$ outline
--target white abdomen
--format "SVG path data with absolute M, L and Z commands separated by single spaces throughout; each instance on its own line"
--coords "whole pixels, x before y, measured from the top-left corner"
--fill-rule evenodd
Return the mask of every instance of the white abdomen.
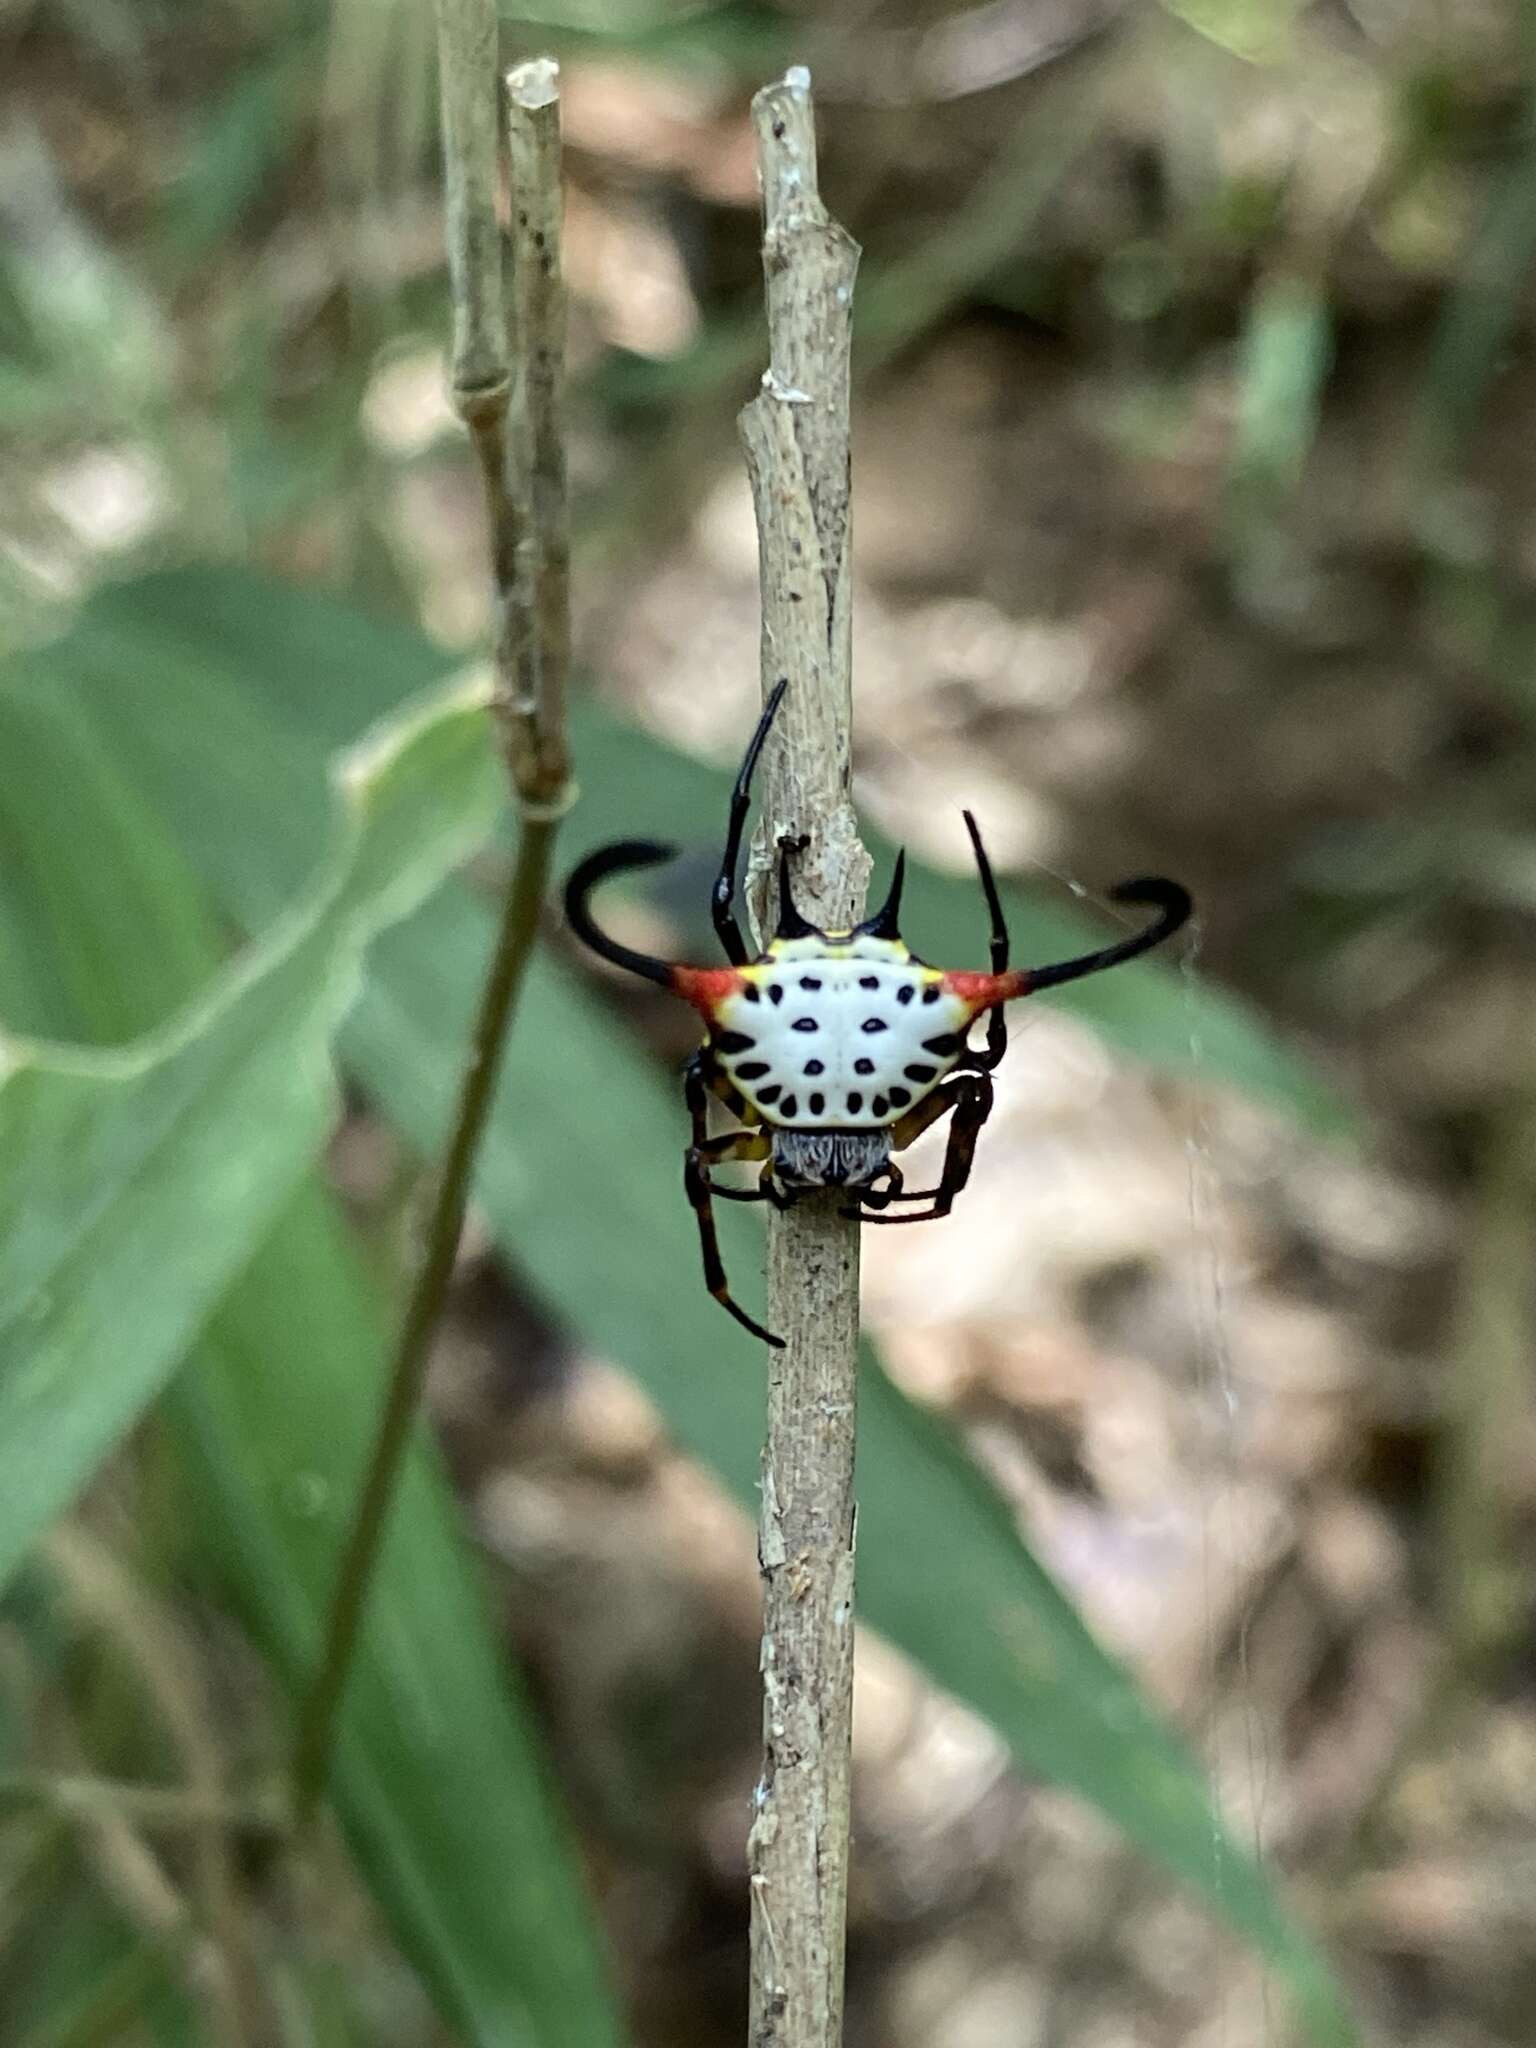
M 804 1129 L 847 1129 L 892 1124 L 924 1097 L 955 1064 L 962 1047 L 967 1011 L 959 998 L 944 990 L 936 973 L 915 961 L 857 956 L 815 957 L 811 942 L 803 942 L 810 957 L 794 958 L 795 946 L 748 969 L 749 988 L 727 1000 L 718 1011 L 714 1041 L 727 1075 L 768 1124 Z

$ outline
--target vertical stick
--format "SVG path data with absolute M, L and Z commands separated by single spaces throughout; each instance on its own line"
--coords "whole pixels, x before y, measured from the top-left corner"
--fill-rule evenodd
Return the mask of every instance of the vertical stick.
M 751 1837 L 751 2048 L 834 2048 L 841 2038 L 849 1828 L 854 1586 L 854 1464 L 858 1315 L 858 1224 L 838 1214 L 845 1198 L 832 1190 L 769 1218 L 768 1321 L 786 1347 L 770 1353 L 759 1550 L 764 1589 L 764 1761 Z M 818 923 L 844 928 L 857 917 L 869 869 L 849 800 L 851 697 L 849 553 L 849 364 L 852 288 L 860 252 L 819 200 L 810 77 L 798 67 L 753 100 L 763 190 L 770 367 L 740 423 L 758 522 L 762 595 L 762 680 L 764 696 L 786 675 L 790 682 L 765 762 L 764 832 L 756 863 L 766 869 L 780 834 L 806 840 L 794 866 L 797 902 Z
M 565 303 L 561 264 L 562 198 L 559 69 L 553 60 L 541 57 L 512 67 L 506 78 L 512 219 L 513 331 L 518 345 L 523 401 L 514 413 L 511 458 L 526 516 L 515 559 L 510 624 L 514 635 L 504 695 L 508 743 L 515 779 L 527 806 L 565 803 L 570 768 L 565 731 L 565 696 L 570 649 L 568 521 L 563 406 Z
M 481 473 L 490 526 L 493 573 L 500 609 L 512 585 L 511 565 L 526 513 L 506 485 L 506 445 L 511 373 L 497 204 L 501 159 L 497 75 L 497 27 L 494 0 L 437 0 L 440 99 L 445 188 L 445 234 L 452 303 L 450 384 L 454 406 L 468 430 Z

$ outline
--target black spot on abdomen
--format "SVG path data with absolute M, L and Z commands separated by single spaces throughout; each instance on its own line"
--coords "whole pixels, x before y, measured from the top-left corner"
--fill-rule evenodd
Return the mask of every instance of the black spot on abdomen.
M 817 1031 L 820 1027 L 817 1019 L 813 1017 L 801 1017 L 794 1020 L 791 1028 L 797 1032 L 810 1033 Z
M 780 1106 L 781 1114 L 787 1117 L 794 1117 L 798 1112 L 798 1105 L 797 1098 L 792 1094 L 784 1097 Z
M 855 1073 L 866 1076 L 871 1075 L 875 1072 L 875 1062 L 868 1058 L 860 1058 L 853 1063 Z
M 824 1062 L 818 1059 L 811 1059 L 806 1062 L 803 1070 L 806 1077 L 813 1077 L 821 1075 L 825 1071 Z
M 770 1073 L 770 1063 L 763 1061 L 748 1061 L 736 1067 L 736 1078 L 744 1080 L 756 1080 Z
M 727 1054 L 734 1054 L 750 1050 L 757 1044 L 754 1038 L 737 1031 L 727 1031 L 720 1034 L 716 1040 L 719 1050 Z
M 808 1099 L 808 1110 L 813 1115 L 821 1115 L 825 1109 L 825 1096 L 818 1092 L 810 1095 Z
M 848 1094 L 846 1098 L 847 1109 L 850 1114 L 857 1114 L 862 1110 L 863 1102 L 862 1094 L 855 1091 Z
M 759 1103 L 770 1104 L 774 1103 L 782 1092 L 780 1084 L 773 1083 L 758 1090 L 756 1099 Z
M 947 1032 L 935 1036 L 923 1042 L 925 1049 L 941 1057 L 947 1057 L 958 1051 L 962 1041 L 959 1033 Z
M 909 1064 L 904 1069 L 906 1076 L 913 1081 L 920 1083 L 926 1083 L 932 1081 L 936 1076 L 937 1070 L 930 1066 L 919 1064 Z
M 866 1034 L 876 1034 L 884 1031 L 889 1028 L 885 1020 L 877 1016 L 865 1019 L 861 1027 Z

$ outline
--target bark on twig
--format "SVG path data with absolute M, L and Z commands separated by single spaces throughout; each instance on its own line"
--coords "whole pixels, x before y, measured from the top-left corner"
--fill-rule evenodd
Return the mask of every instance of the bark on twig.
M 515 415 L 514 473 L 525 479 L 530 515 L 519 548 L 514 581 L 518 638 L 508 679 L 508 742 L 513 773 L 525 805 L 564 804 L 568 790 L 569 764 L 565 733 L 565 694 L 569 657 L 569 546 L 563 408 L 565 304 L 561 263 L 562 193 L 558 66 L 550 59 L 535 59 L 512 68 L 506 79 L 512 215 L 513 331 L 517 340 L 523 400 Z
M 494 579 L 502 612 L 513 583 L 513 566 L 526 514 L 515 491 L 507 489 L 507 427 L 512 381 L 503 281 L 502 240 L 496 212 L 501 160 L 497 74 L 497 27 L 494 0 L 437 0 L 441 119 L 445 190 L 446 243 L 452 304 L 450 389 L 454 408 L 466 426 L 479 465 L 490 524 Z M 506 638 L 505 620 L 498 618 L 498 643 Z
M 854 1466 L 858 1316 L 858 1224 L 838 1214 L 844 1199 L 832 1191 L 769 1218 L 768 1323 L 786 1342 L 770 1354 L 759 1551 L 764 1587 L 764 1762 L 751 1838 L 751 2048 L 830 2048 L 841 2039 L 847 1877 L 853 1644 Z M 851 725 L 848 382 L 852 292 L 859 250 L 820 203 L 809 75 L 796 69 L 753 100 L 763 186 L 770 367 L 740 422 L 760 532 L 763 694 L 790 678 L 764 774 L 764 829 L 755 857 L 761 897 L 780 836 L 805 842 L 793 865 L 797 903 L 822 925 L 844 928 L 858 916 L 869 871 L 849 799 Z
M 508 768 L 520 811 L 518 845 L 426 1236 L 426 1248 L 406 1311 L 377 1438 L 337 1579 L 317 1679 L 301 1715 L 294 1762 L 295 1810 L 301 1825 L 311 1819 L 323 1791 L 335 1725 L 381 1543 L 455 1263 L 476 1158 L 548 885 L 555 833 L 572 797 L 564 730 L 565 681 L 569 655 L 567 522 L 561 398 L 564 352 L 564 302 L 559 270 L 562 198 L 557 65 L 545 59 L 517 66 L 505 81 L 511 164 L 513 311 L 509 337 L 496 206 L 500 166 L 495 0 L 438 0 L 449 264 L 454 306 L 452 393 L 476 451 L 485 492 L 496 614 L 496 700 Z

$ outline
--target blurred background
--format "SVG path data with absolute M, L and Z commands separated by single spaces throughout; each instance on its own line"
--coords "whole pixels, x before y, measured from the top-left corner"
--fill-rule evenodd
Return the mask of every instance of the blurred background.
M 826 199 L 864 246 L 855 347 L 856 777 L 871 829 L 924 860 L 907 934 L 928 958 L 981 964 L 959 807 L 971 804 L 1012 881 L 1016 955 L 1070 952 L 1124 874 L 1177 875 L 1201 906 L 1188 957 L 1020 1014 L 970 1191 L 945 1225 L 866 1237 L 865 1318 L 881 1368 L 862 1478 L 871 1623 L 860 1648 L 849 2048 L 1226 2048 L 1299 2039 L 1279 1925 L 1280 1897 L 1328 1955 L 1367 2040 L 1464 2048 L 1528 2039 L 1536 1988 L 1536 1642 L 1531 1629 L 1536 763 L 1536 19 L 1525 5 L 1436 0 L 559 1 L 502 22 L 506 59 L 553 51 L 564 71 L 580 805 L 565 850 L 662 825 L 691 855 L 613 921 L 697 956 L 727 782 L 757 706 L 755 541 L 733 425 L 763 363 L 750 91 L 794 60 L 815 74 Z M 402 1620 L 333 1834 L 291 1853 L 272 1818 L 288 1723 L 406 1274 L 503 847 L 489 840 L 458 893 L 384 944 L 399 997 L 347 1027 L 347 1102 L 323 1162 L 173 1382 L 13 1583 L 0 1619 L 0 2043 L 602 2041 L 620 2034 L 539 2017 L 572 2006 L 477 1913 L 566 1928 L 580 1907 L 518 1864 L 580 1871 L 613 2003 L 635 2048 L 738 2041 L 745 2026 L 744 1816 L 757 1768 L 756 1574 L 750 1518 L 760 1360 L 703 1296 L 677 1179 L 689 1015 L 586 969 L 559 931 L 513 1041 L 505 1112 L 434 1369 L 432 1407 L 456 1506 L 426 1451 L 392 1567 L 418 1621 L 456 1586 L 487 1641 L 485 1746 L 532 1743 L 541 1821 L 468 1787 L 505 1838 L 460 1908 L 449 1788 L 462 1733 L 445 1707 L 427 1751 L 407 1739 L 439 1672 Z M 477 481 L 448 404 L 432 9 L 400 0 L 5 0 L 0 20 L 0 846 L 0 1015 L 13 1030 L 110 1045 L 161 1022 L 302 887 L 324 843 L 324 758 L 484 648 L 490 609 Z M 1032 1579 L 1018 1612 L 1077 1648 L 1031 1678 L 1063 1713 L 993 1707 L 962 1636 L 1018 1622 L 977 1590 L 1019 1534 L 1140 1691 L 1121 1694 Z M 1181 1729 L 1231 1827 L 1207 1878 L 1147 1807 L 1150 1707 Z M 867 1547 L 943 1481 L 975 1507 L 904 1556 Z M 738 1293 L 759 1302 L 756 1238 L 731 1239 Z M 351 1392 L 311 1361 L 342 1330 Z

